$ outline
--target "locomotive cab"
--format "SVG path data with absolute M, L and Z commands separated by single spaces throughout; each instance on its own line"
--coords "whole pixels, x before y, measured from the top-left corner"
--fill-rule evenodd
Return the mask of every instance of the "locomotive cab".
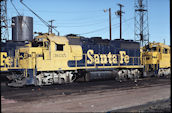
M 53 34 L 43 34 L 34 38 L 32 42 L 28 44 L 24 47 L 20 48 L 16 51 L 16 55 L 15 57 L 16 61 L 15 66 L 16 67 L 11 70 L 13 72 L 20 72 L 20 74 L 16 73 L 9 77 L 7 78 L 12 79 L 16 78 L 22 80 L 21 84 L 20 85 L 26 84 L 45 85 L 56 83 L 63 83 L 72 82 L 75 78 L 73 73 L 77 70 L 74 66 L 74 68 L 70 68 L 68 65 L 68 61 L 71 60 L 81 60 L 82 58 L 82 49 L 80 45 L 77 45 L 69 44 L 69 40 L 65 37 L 60 36 L 56 36 Z M 22 75 L 19 78 L 18 75 Z M 11 84 L 12 87 L 15 84 Z
M 154 43 L 150 43 L 142 48 L 143 65 L 145 65 L 145 70 L 149 72 L 150 71 L 154 71 L 154 73 L 160 75 L 160 72 L 162 76 L 162 72 L 163 70 L 163 74 L 166 75 L 169 73 L 170 65 L 170 47 L 167 45 L 162 44 L 164 43 L 158 43 L 152 42 Z

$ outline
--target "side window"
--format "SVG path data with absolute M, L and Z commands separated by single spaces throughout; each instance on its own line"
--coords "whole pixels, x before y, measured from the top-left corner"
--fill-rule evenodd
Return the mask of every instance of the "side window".
M 64 45 L 62 44 L 56 44 L 56 51 L 63 51 L 64 46 L 63 48 Z
M 168 49 L 164 48 L 163 51 L 164 54 L 167 54 L 168 53 Z
M 44 47 L 49 48 L 49 42 L 47 41 L 45 42 L 44 43 Z

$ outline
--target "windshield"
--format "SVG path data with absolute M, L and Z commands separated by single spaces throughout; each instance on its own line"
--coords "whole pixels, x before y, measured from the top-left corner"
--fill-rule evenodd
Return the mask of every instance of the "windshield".
M 33 42 L 32 40 L 32 47 L 42 47 L 43 46 L 43 42 L 39 42 L 34 40 Z
M 151 50 L 152 51 L 156 51 L 156 47 L 152 47 Z

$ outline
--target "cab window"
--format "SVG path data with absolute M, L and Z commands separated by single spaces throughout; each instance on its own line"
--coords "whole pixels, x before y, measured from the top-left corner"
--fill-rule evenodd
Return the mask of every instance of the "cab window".
M 156 47 L 152 47 L 151 49 L 152 51 L 156 51 Z
M 63 51 L 64 47 L 64 45 L 62 44 L 56 44 L 56 51 Z
M 164 48 L 163 51 L 164 54 L 167 54 L 168 53 L 168 49 Z

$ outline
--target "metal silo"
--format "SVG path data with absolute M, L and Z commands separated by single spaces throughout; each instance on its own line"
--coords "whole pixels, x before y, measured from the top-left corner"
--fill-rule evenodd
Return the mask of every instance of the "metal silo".
M 17 17 L 12 17 L 12 40 L 15 41 L 27 41 L 25 40 L 31 41 L 33 38 L 33 19 L 32 17 L 24 16 L 15 16 Z

